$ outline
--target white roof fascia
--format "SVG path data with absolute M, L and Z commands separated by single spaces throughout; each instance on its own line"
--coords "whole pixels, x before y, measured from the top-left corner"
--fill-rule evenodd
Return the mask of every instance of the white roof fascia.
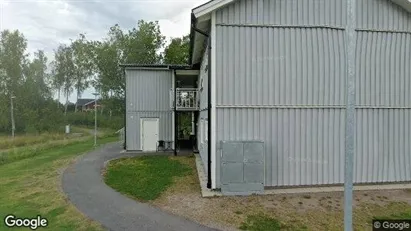
M 193 13 L 196 18 L 206 15 L 214 11 L 219 8 L 224 6 L 236 0 L 214 0 L 209 2 L 194 9 L 193 8 Z

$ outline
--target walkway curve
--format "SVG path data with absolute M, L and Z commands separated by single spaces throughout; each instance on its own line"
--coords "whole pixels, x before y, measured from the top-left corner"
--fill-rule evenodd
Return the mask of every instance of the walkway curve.
M 76 162 L 65 170 L 62 179 L 62 186 L 69 199 L 79 210 L 92 219 L 102 224 L 105 229 L 116 231 L 116 230 L 133 231 L 194 231 L 196 230 L 203 231 L 214 230 L 177 216 L 172 215 L 150 205 L 138 202 L 122 195 L 106 185 L 103 180 L 101 173 L 105 162 L 112 159 L 129 156 L 137 156 L 140 154 L 129 154 L 121 153 L 121 148 L 119 143 L 106 145 L 78 158 Z

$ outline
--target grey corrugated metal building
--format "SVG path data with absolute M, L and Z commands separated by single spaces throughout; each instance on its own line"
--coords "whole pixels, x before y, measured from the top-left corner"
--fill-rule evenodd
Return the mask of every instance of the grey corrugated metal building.
M 191 36 L 190 65 L 199 69 L 195 86 L 198 90 L 199 114 L 196 118 L 198 148 L 209 176 L 210 188 L 221 188 L 221 157 L 223 153 L 220 141 L 264 141 L 264 186 L 276 186 L 332 185 L 343 183 L 346 88 L 345 30 L 347 21 L 345 0 L 215 0 L 193 9 Z M 411 182 L 411 3 L 406 0 L 358 0 L 357 4 L 356 47 L 356 147 L 354 177 L 354 183 Z M 140 142 L 127 131 L 127 142 L 138 146 Z M 168 82 L 164 95 L 167 102 L 168 90 L 173 83 Z M 130 72 L 126 72 L 128 84 L 134 78 Z M 165 114 L 172 115 L 169 107 L 164 106 Z M 128 104 L 131 97 L 138 97 L 127 92 Z M 172 137 L 164 127 L 164 136 Z

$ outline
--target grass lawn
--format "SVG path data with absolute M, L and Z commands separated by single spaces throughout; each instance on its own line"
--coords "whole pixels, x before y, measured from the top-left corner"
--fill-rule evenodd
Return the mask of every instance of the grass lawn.
M 121 192 L 142 201 L 146 201 L 167 211 L 187 218 L 208 226 L 224 230 L 274 231 L 281 230 L 342 230 L 343 224 L 343 192 L 304 194 L 285 194 L 241 197 L 224 197 L 202 198 L 195 166 L 195 159 L 191 157 L 167 157 L 151 156 L 147 157 L 130 158 L 114 161 L 109 164 L 105 177 L 107 184 Z M 411 190 L 384 190 L 382 191 L 355 191 L 354 196 L 354 220 L 355 230 L 372 230 L 371 222 L 373 218 L 384 218 L 411 219 Z
M 172 185 L 174 177 L 183 176 L 189 173 L 190 167 L 170 158 L 166 156 L 153 156 L 149 157 L 124 158 L 112 161 L 108 165 L 105 175 L 105 183 L 118 191 L 141 201 L 148 201 L 156 199 L 170 186 Z
M 14 214 L 19 217 L 35 217 L 39 215 L 48 219 L 48 230 L 101 230 L 100 225 L 89 220 L 83 215 L 72 205 L 68 201 L 61 190 L 61 173 L 78 155 L 93 149 L 93 141 L 90 137 L 80 141 L 78 140 L 66 143 L 59 143 L 36 152 L 32 155 L 27 151 L 28 155 L 23 157 L 10 160 L 0 166 L 0 216 L 2 220 L 0 222 L 0 230 L 9 230 L 4 224 L 3 218 L 8 214 Z M 118 137 L 108 137 L 99 139 L 100 144 L 116 141 Z

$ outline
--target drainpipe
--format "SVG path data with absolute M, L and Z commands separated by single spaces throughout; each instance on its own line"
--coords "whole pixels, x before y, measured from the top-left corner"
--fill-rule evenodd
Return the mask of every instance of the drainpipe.
M 127 135 L 127 121 L 126 123 L 127 117 L 127 103 L 126 99 L 127 91 L 127 86 L 125 86 L 124 95 L 124 137 L 123 146 L 124 150 L 127 150 L 127 141 L 126 143 Z M 125 82 L 127 81 L 126 78 L 126 72 L 124 67 L 123 72 L 125 78 Z
M 208 63 L 207 67 L 208 73 L 208 91 L 207 95 L 208 101 L 208 124 L 207 122 L 208 128 L 208 145 L 207 143 L 208 149 L 208 160 L 207 165 L 208 165 L 207 169 L 208 171 L 207 188 L 211 189 L 212 185 L 211 178 L 211 145 L 212 141 L 211 130 L 211 111 L 212 107 L 211 98 L 211 48 L 211 39 L 212 38 L 208 37 Z
M 176 107 L 176 99 L 177 101 L 176 94 L 176 87 L 177 89 L 176 80 L 176 71 L 174 68 L 174 87 L 173 91 L 174 97 L 174 156 L 177 156 L 177 149 L 178 133 L 177 128 L 178 130 L 178 117 Z
M 206 37 L 207 37 L 208 49 L 208 62 L 207 66 L 208 74 L 208 89 L 207 93 L 208 105 L 208 138 L 207 159 L 207 188 L 211 188 L 212 187 L 211 176 L 211 145 L 212 141 L 211 130 L 211 110 L 212 106 L 211 99 L 211 49 L 211 39 L 208 33 L 205 32 L 195 27 L 196 21 L 194 14 L 192 14 L 191 17 L 191 30 L 201 34 Z M 191 53 L 194 41 L 194 36 L 190 41 L 190 53 Z M 191 56 L 190 54 L 190 63 L 192 63 Z

